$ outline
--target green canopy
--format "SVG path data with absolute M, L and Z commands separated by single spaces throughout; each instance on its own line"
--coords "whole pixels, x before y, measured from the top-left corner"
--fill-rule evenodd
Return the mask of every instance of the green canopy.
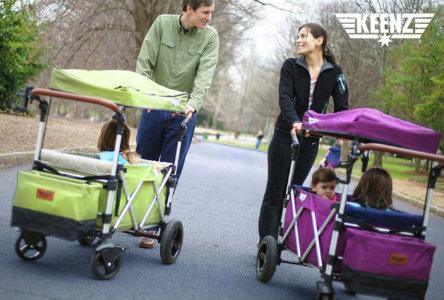
M 119 105 L 130 107 L 135 107 L 151 109 L 174 111 L 184 111 L 188 100 L 188 93 L 169 89 L 158 84 L 142 75 L 130 71 L 120 70 L 94 70 L 62 69 L 54 68 L 52 72 L 49 88 L 51 89 L 80 95 L 98 97 L 107 99 Z

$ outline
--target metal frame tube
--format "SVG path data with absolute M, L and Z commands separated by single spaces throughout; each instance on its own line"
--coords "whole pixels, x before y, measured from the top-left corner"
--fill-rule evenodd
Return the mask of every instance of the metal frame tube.
M 118 133 L 116 137 L 116 141 L 114 151 L 114 155 L 113 159 L 112 164 L 111 176 L 115 177 L 116 175 L 119 153 L 120 155 L 120 150 L 122 135 L 118 129 Z M 113 206 L 115 190 L 110 190 L 108 193 L 108 197 L 105 212 L 106 215 L 110 215 L 112 212 L 112 206 Z M 111 223 L 104 223 L 102 227 L 102 234 L 105 235 L 109 232 Z
M 311 211 L 311 215 L 313 230 L 315 244 L 316 248 L 316 252 L 318 263 L 318 267 L 321 268 L 322 266 L 321 252 L 317 226 L 316 221 L 316 217 L 314 211 Z
M 424 206 L 423 221 L 423 227 L 422 236 L 425 238 L 430 215 L 430 210 L 432 202 L 433 193 L 434 189 L 430 188 L 428 188 L 426 194 L 425 202 Z
M 38 132 L 37 136 L 35 152 L 34 156 L 34 160 L 39 160 L 40 158 L 40 154 L 42 147 L 44 132 L 45 132 L 46 122 L 45 122 L 40 121 L 39 124 Z
M 292 179 L 294 174 L 296 161 L 294 160 L 291 161 L 291 162 L 288 180 L 287 181 L 287 186 L 286 195 L 283 201 L 288 198 L 290 193 L 291 193 L 291 185 Z M 282 211 L 280 223 L 280 229 L 283 225 L 285 220 L 286 211 L 286 207 L 284 206 Z M 280 243 L 283 243 L 283 239 L 281 239 Z M 278 238 L 279 240 L 279 235 Z
M 338 213 L 336 216 L 335 221 L 342 222 L 342 220 L 339 216 L 344 214 L 346 202 L 347 200 L 347 196 L 349 185 L 345 184 L 341 199 L 341 200 Z M 336 252 L 337 244 L 339 236 L 339 233 L 337 229 L 333 229 L 332 237 L 329 250 L 329 254 L 330 256 L 334 256 Z M 331 276 L 333 266 L 328 262 L 326 266 L 325 274 L 328 276 Z
M 296 210 L 295 206 L 294 191 L 292 190 L 291 189 L 290 198 L 292 202 L 292 215 L 294 219 L 294 232 L 297 250 L 297 254 L 299 258 L 301 254 L 300 246 L 300 243 L 298 230 L 297 221 Z M 302 208 L 301 206 L 301 210 L 302 212 Z
M 133 192 L 128 201 L 119 217 L 114 226 L 114 228 L 118 228 L 124 217 L 129 209 L 132 208 L 132 204 L 143 185 L 144 181 L 140 181 L 136 187 L 135 191 Z M 137 222 L 134 222 L 134 218 L 133 220 L 133 226 L 135 223 L 135 228 L 137 228 Z M 125 191 L 125 194 L 127 198 L 127 191 Z
M 291 230 L 294 228 L 295 224 L 295 222 L 302 212 L 304 208 L 302 206 L 297 212 L 295 217 L 293 219 L 286 231 L 282 238 L 281 243 L 284 243 L 287 239 L 289 235 Z
M 159 208 L 160 206 L 160 202 L 159 204 L 160 199 L 159 190 L 161 191 L 165 185 L 171 173 L 171 169 L 170 169 L 165 176 L 158 189 L 155 188 L 156 193 L 155 197 L 152 202 L 150 206 L 144 216 L 139 226 L 142 227 L 143 227 L 154 206 L 155 202 L 158 202 Z M 161 214 L 162 221 L 166 220 L 165 219 L 163 215 Z
M 336 211 L 333 209 L 327 217 L 326 219 L 320 228 L 318 232 L 319 237 L 324 231 L 327 226 L 334 215 L 335 215 Z M 304 261 L 312 249 L 315 244 L 315 240 L 313 239 L 308 246 L 301 258 L 301 262 L 305 262 Z

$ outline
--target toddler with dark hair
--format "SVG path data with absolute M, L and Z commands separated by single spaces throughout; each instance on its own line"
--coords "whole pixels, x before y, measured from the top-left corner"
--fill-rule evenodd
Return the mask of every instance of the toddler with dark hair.
M 323 197 L 335 202 L 337 201 L 337 196 L 335 192 L 338 179 L 333 169 L 321 167 L 313 173 L 312 177 L 311 188 L 312 192 L 319 196 Z

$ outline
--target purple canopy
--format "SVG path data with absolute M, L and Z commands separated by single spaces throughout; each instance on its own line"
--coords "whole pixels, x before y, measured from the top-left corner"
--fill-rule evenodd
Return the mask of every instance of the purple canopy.
M 310 110 L 304 114 L 303 121 L 303 128 L 334 136 L 343 137 L 352 137 L 364 142 L 374 142 L 389 145 L 435 154 L 438 148 L 441 135 L 439 132 L 387 115 L 375 109 L 365 108 L 356 109 L 323 115 Z

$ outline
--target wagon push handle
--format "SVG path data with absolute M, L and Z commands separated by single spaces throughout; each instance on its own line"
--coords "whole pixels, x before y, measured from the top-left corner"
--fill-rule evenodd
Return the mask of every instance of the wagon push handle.
M 291 146 L 291 159 L 295 161 L 296 161 L 299 153 L 300 144 L 298 138 L 296 134 L 292 133 L 291 132 L 291 137 L 292 141 Z
M 191 120 L 192 116 L 192 114 L 187 114 L 182 122 L 181 121 L 179 136 L 179 141 L 181 141 L 182 143 L 184 135 L 187 129 L 187 125 L 190 120 Z
M 119 111 L 119 106 L 112 102 L 112 101 L 96 97 L 86 96 L 69 93 L 58 91 L 39 88 L 34 88 L 31 93 L 33 98 L 38 98 L 38 96 L 46 96 L 53 97 L 82 102 L 90 103 L 106 107 L 114 111 L 115 112 Z

